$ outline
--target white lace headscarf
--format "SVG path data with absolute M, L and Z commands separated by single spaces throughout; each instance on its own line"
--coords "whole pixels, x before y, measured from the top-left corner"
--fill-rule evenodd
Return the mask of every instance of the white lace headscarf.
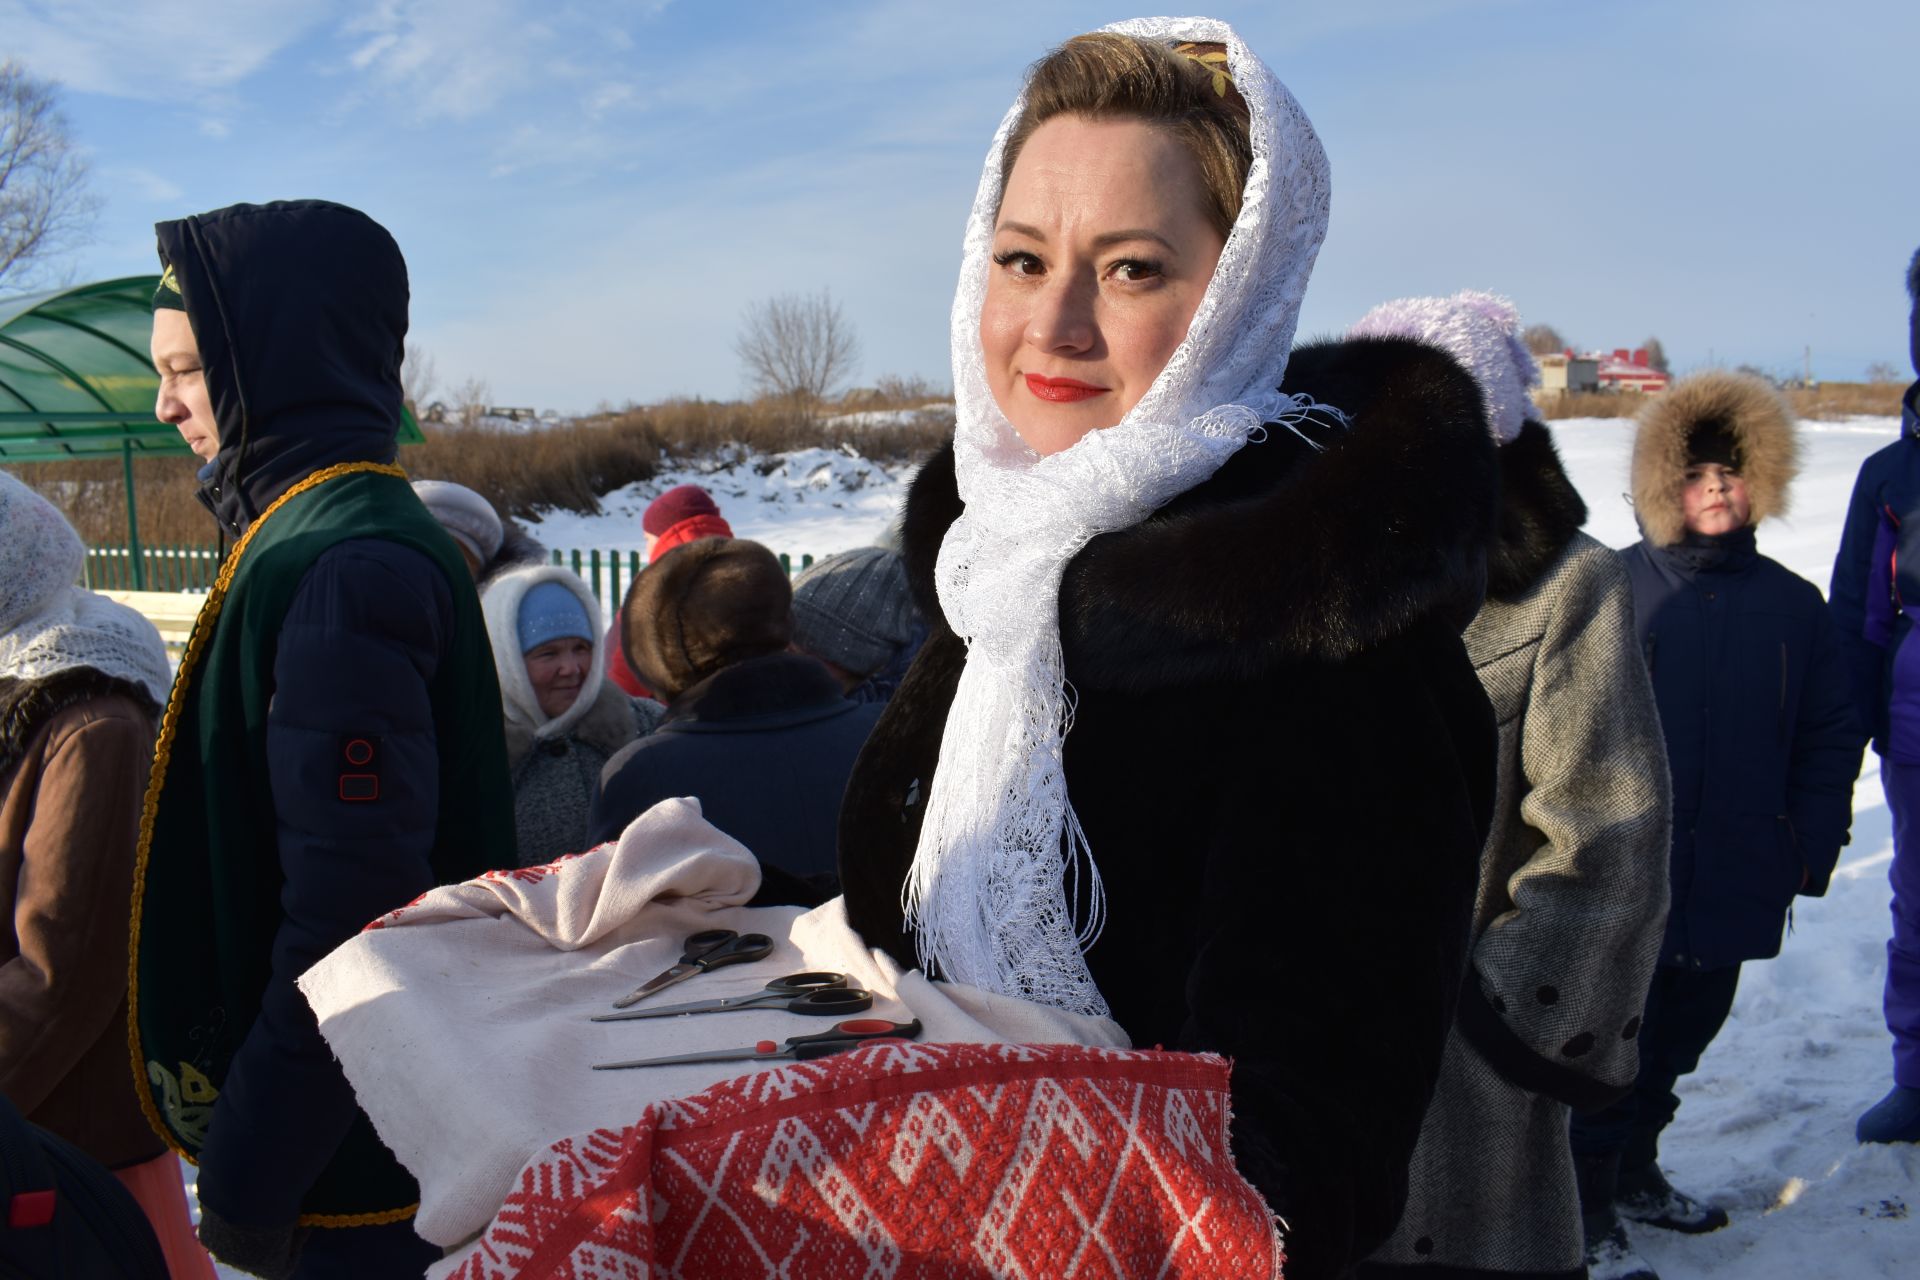
M 1226 23 L 1204 18 L 1150 18 L 1117 23 L 1104 30 L 1147 40 L 1225 44 L 1229 73 L 1251 111 L 1252 162 L 1240 211 L 1185 338 L 1147 392 L 1117 426 L 1091 432 L 1063 452 L 1040 458 L 1022 442 L 991 396 L 979 334 L 1001 184 L 1001 154 L 1026 98 L 1016 100 L 993 139 L 968 223 L 951 331 L 957 407 L 956 472 L 964 511 L 942 543 L 936 570 L 938 599 L 969 652 L 949 713 L 904 904 L 923 966 L 947 979 L 1081 1013 L 1109 1012 L 1082 955 L 1103 926 L 1104 897 L 1091 852 L 1066 792 L 1062 747 L 1073 716 L 1059 636 L 1058 596 L 1066 564 L 1093 536 L 1135 525 L 1174 497 L 1202 482 L 1269 423 L 1297 421 L 1309 405 L 1279 393 L 1308 277 L 1327 227 L 1331 181 L 1323 148 L 1298 103 Z
M 84 568 L 85 548 L 76 532 L 56 508 L 12 474 L 0 471 L 0 676 L 29 681 L 40 681 L 65 670 L 87 668 L 144 689 L 157 705 L 164 705 L 172 680 L 164 646 L 152 623 L 136 611 L 76 585 Z

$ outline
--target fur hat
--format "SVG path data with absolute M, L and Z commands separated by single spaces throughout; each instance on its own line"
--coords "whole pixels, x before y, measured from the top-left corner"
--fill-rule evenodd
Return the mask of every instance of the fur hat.
M 710 494 L 698 485 L 684 484 L 666 490 L 652 501 L 643 512 L 642 523 L 643 532 L 656 536 L 662 535 L 675 525 L 698 516 L 719 517 L 720 512 Z
M 1485 292 L 1463 291 L 1446 298 L 1431 297 L 1405 298 L 1384 303 L 1370 310 L 1349 332 L 1349 337 L 1408 337 L 1441 349 L 1455 358 L 1479 383 L 1489 430 L 1497 444 L 1507 444 L 1517 437 L 1524 421 L 1537 416 L 1528 389 L 1540 380 L 1537 364 L 1519 337 L 1518 312 L 1511 301 Z
M 668 700 L 725 667 L 787 648 L 791 634 L 792 588 L 774 553 L 758 543 L 737 539 L 711 538 L 685 544 L 650 562 L 634 580 L 623 606 L 623 649 L 631 667 L 651 689 Z
M 476 564 L 485 566 L 499 553 L 504 539 L 504 525 L 491 504 L 481 495 L 468 487 L 453 482 L 434 480 L 415 480 L 411 487 L 434 518 L 473 558 Z
M 793 643 L 802 650 L 860 677 L 881 669 L 910 639 L 916 616 L 904 562 L 899 554 L 879 547 L 862 547 L 827 557 L 803 570 L 793 581 Z
M 1790 486 L 1800 466 L 1793 414 L 1781 395 L 1763 380 L 1740 372 L 1712 371 L 1684 378 L 1650 400 L 1640 412 L 1631 465 L 1631 489 L 1636 516 L 1647 538 L 1658 547 L 1680 543 L 1685 533 L 1683 493 L 1687 468 L 1702 461 L 1734 461 L 1746 485 L 1751 503 L 1750 525 L 1788 511 Z

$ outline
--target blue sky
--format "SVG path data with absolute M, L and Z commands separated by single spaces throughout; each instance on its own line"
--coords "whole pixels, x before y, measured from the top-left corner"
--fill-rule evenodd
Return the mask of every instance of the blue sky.
M 94 240 L 65 264 L 79 280 L 153 270 L 152 222 L 236 201 L 320 195 L 364 208 L 392 229 L 411 263 L 414 338 L 434 359 L 442 385 L 481 377 L 499 402 L 572 410 L 678 394 L 733 397 L 744 389 L 732 342 L 747 305 L 776 294 L 830 289 L 862 336 L 861 379 L 916 374 L 946 385 L 948 314 L 963 221 L 989 137 L 1028 63 L 1062 37 L 1139 11 L 1079 3 L 806 3 L 670 0 L 137 0 L 0 1 L 0 51 L 57 80 L 104 204 Z M 1809 344 L 1816 376 L 1855 380 L 1876 360 L 1906 369 L 1904 266 L 1920 240 L 1920 4 L 1752 0 L 1584 5 L 1506 0 L 1310 0 L 1217 6 L 1287 82 L 1315 122 L 1334 166 L 1333 219 L 1303 314 L 1302 334 L 1335 331 L 1387 297 L 1485 287 L 1585 346 L 1624 346 L 1657 334 L 1680 369 L 1717 361 L 1796 371 Z

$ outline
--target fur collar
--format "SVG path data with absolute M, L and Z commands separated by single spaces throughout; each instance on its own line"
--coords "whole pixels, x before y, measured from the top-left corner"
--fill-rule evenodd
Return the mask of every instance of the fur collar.
M 42 680 L 32 681 L 0 676 L 0 775 L 10 773 L 24 755 L 33 736 L 53 717 L 72 707 L 100 696 L 119 696 L 128 698 L 156 721 L 160 710 L 146 690 L 125 680 L 109 677 L 90 668 L 76 667 L 62 670 Z
M 1640 413 L 1632 460 L 1631 484 L 1635 514 L 1646 537 L 1657 547 L 1680 543 L 1685 531 L 1682 500 L 1691 434 L 1701 428 L 1718 424 L 1732 435 L 1742 461 L 1741 470 L 1751 501 L 1750 526 L 1788 511 L 1790 485 L 1798 470 L 1798 448 L 1791 411 L 1780 395 L 1756 376 L 1715 370 L 1687 377 L 1653 399 Z
M 1246 446 L 1212 477 L 1136 526 L 1094 538 L 1069 565 L 1060 594 L 1061 634 L 1068 670 L 1077 685 L 1138 691 L 1217 680 L 1245 680 L 1290 661 L 1343 659 L 1430 623 L 1458 632 L 1480 606 L 1497 505 L 1496 463 L 1475 384 L 1454 360 L 1432 348 L 1403 338 L 1308 344 L 1293 351 L 1283 388 L 1346 410 L 1352 425 L 1308 424 L 1324 452 L 1316 452 L 1290 431 L 1275 427 L 1264 442 Z M 942 537 L 960 511 L 950 446 L 931 458 L 913 482 L 904 519 L 904 549 L 918 602 L 927 618 L 943 620 L 932 576 Z
M 1588 517 L 1586 506 L 1561 465 L 1550 429 L 1536 420 L 1525 421 L 1517 438 L 1498 450 L 1501 497 L 1499 528 L 1489 549 L 1487 593 L 1490 597 L 1509 601 L 1527 592 L 1560 554 Z
M 610 756 L 633 741 L 639 725 L 630 697 L 609 680 L 603 683 L 591 709 L 558 740 L 576 739 Z M 504 725 L 509 767 L 516 768 L 525 761 L 536 745 L 532 727 L 509 720 Z

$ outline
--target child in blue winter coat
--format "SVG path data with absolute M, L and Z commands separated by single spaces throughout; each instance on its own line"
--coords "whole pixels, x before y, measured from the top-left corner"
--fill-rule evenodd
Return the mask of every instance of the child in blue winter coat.
M 1894 823 L 1894 856 L 1889 875 L 1892 892 L 1892 923 L 1884 997 L 1885 1019 L 1893 1041 L 1893 1089 L 1859 1118 L 1855 1134 L 1861 1142 L 1920 1142 L 1920 643 L 1912 642 L 1912 602 L 1920 602 L 1920 414 L 1920 380 L 1905 392 L 1900 438 L 1866 459 L 1857 479 L 1833 572 L 1830 603 L 1852 671 L 1857 708 L 1881 758 L 1881 776 Z M 1920 255 L 1917 251 L 1907 270 L 1911 357 L 1916 375 L 1920 375 Z
M 1678 1108 L 1674 1082 L 1692 1070 L 1730 1012 L 1742 962 L 1775 956 L 1795 895 L 1822 896 L 1850 829 L 1852 788 L 1864 744 L 1835 627 L 1818 588 L 1756 551 L 1755 526 L 1785 509 L 1798 457 L 1791 412 L 1770 386 L 1750 376 L 1714 371 L 1684 380 L 1642 412 L 1633 456 L 1632 496 L 1644 539 L 1622 553 L 1634 590 L 1637 626 L 1660 714 L 1673 784 L 1670 913 L 1638 1038 L 1641 1067 L 1629 1095 L 1600 1112 L 1575 1116 L 1572 1140 L 1583 1179 L 1611 1186 L 1619 1217 L 1683 1232 L 1711 1231 L 1727 1223 L 1726 1212 L 1673 1189 L 1657 1166 L 1658 1139 Z

